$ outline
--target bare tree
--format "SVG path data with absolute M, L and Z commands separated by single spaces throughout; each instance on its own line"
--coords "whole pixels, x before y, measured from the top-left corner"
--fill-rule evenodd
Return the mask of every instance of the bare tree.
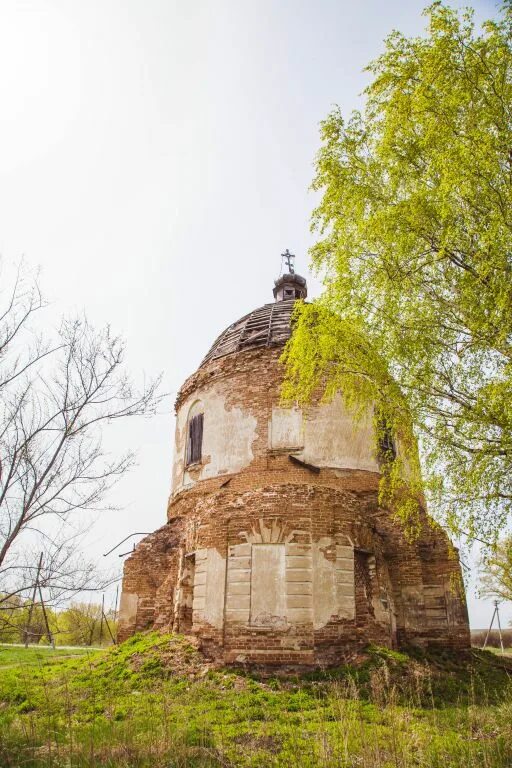
M 112 459 L 102 448 L 103 429 L 117 420 L 154 414 L 161 397 L 157 392 L 160 379 L 147 382 L 138 392 L 124 368 L 125 345 L 121 338 L 112 334 L 108 326 L 98 331 L 83 317 L 62 320 L 59 329 L 50 337 L 35 330 L 35 323 L 46 308 L 35 279 L 22 266 L 7 297 L 0 295 L 0 451 L 0 591 L 4 602 L 14 594 L 21 594 L 33 585 L 36 559 L 32 545 L 29 563 L 22 555 L 31 536 L 43 537 L 45 544 L 43 583 L 55 595 L 87 587 L 91 580 L 91 565 L 77 559 L 75 533 L 56 534 L 57 527 L 66 526 L 76 512 L 103 509 L 107 492 L 134 464 L 134 454 L 129 450 Z

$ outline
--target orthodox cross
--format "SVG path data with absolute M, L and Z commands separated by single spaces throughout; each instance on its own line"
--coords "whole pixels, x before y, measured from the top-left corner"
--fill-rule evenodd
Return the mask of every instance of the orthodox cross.
M 281 255 L 285 262 L 288 268 L 290 274 L 294 274 L 294 263 L 295 255 L 290 253 L 288 248 L 285 252 L 285 253 L 281 254 Z

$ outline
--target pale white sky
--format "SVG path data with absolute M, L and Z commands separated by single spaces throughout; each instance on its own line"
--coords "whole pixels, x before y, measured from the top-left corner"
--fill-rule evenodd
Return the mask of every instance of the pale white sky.
M 310 214 L 315 199 L 308 191 L 319 141 L 318 124 L 335 102 L 346 113 L 361 104 L 360 94 L 367 80 L 362 68 L 382 50 L 383 37 L 395 27 L 408 34 L 421 33 L 423 3 L 416 0 L 195 0 L 0 0 L 0 254 L 9 263 L 24 255 L 29 264 L 42 266 L 42 286 L 53 303 L 53 315 L 84 310 L 95 324 L 109 323 L 127 338 L 130 366 L 136 376 L 165 371 L 165 388 L 173 393 L 195 368 L 218 333 L 241 315 L 272 299 L 271 287 L 280 267 L 279 254 L 287 247 L 298 255 L 297 269 L 309 278 L 310 296 L 320 289 L 307 270 Z M 139 465 L 112 497 L 124 511 L 103 516 L 94 530 L 90 551 L 100 553 L 134 530 L 151 531 L 165 522 L 174 426 L 170 400 L 164 413 L 152 421 L 128 425 L 109 438 L 112 450 L 127 444 L 139 450 Z M 493 608 L 469 594 L 472 626 L 486 626 Z M 473 4 L 480 19 L 492 15 L 497 4 L 478 0 Z M 119 563 L 114 553 L 108 563 Z

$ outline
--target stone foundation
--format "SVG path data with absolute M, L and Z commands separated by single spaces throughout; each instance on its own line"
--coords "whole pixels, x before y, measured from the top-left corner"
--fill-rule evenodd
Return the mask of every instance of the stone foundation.
M 425 533 L 412 544 L 407 543 L 398 525 L 377 504 L 376 491 L 360 493 L 313 483 L 305 476 L 303 483 L 276 484 L 240 492 L 226 488 L 204 494 L 184 494 L 171 505 L 176 514 L 164 527 L 144 540 L 126 562 L 120 618 L 120 638 L 153 626 L 197 635 L 205 652 L 228 663 L 324 665 L 340 663 L 345 655 L 370 643 L 387 646 L 440 644 L 454 648 L 469 647 L 469 635 L 458 558 L 442 531 L 425 521 Z

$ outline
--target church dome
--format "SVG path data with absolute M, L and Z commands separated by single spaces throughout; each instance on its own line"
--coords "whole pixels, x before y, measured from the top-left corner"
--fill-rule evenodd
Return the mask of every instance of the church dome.
M 442 530 L 427 523 L 426 511 L 421 511 L 422 531 L 417 543 L 409 542 L 396 515 L 380 505 L 381 447 L 371 406 L 356 418 L 339 392 L 328 401 L 316 394 L 307 405 L 283 402 L 281 352 L 292 331 L 295 301 L 307 299 L 306 279 L 294 273 L 292 253 L 282 254 L 288 269 L 273 284 L 274 300 L 245 315 L 221 333 L 198 368 L 183 384 L 177 396 L 172 484 L 165 525 L 141 541 L 125 563 L 119 625 L 120 639 L 154 626 L 198 637 L 201 649 L 224 664 L 254 664 L 281 668 L 338 665 L 369 642 L 383 646 L 443 644 L 453 648 L 469 648 L 470 639 L 458 558 Z
M 282 275 L 275 281 L 273 291 L 275 301 L 252 311 L 231 325 L 220 334 L 201 363 L 201 367 L 214 360 L 239 351 L 261 347 L 271 347 L 284 345 L 291 335 L 291 318 L 295 301 L 299 299 L 305 300 L 307 296 L 307 287 L 306 280 L 301 276 L 295 273 L 291 261 L 295 257 L 287 251 L 283 256 L 288 258 L 289 272 Z

